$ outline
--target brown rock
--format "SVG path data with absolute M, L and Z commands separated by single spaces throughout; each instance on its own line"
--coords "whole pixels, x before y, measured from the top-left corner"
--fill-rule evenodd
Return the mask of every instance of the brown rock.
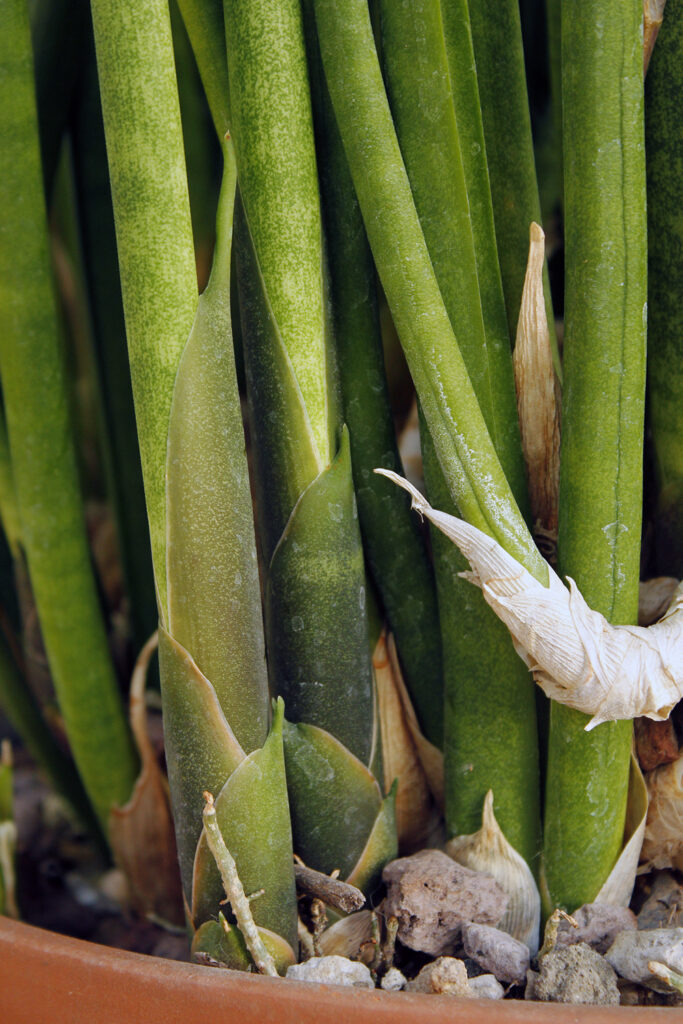
M 661 765 L 671 763 L 677 760 L 679 753 L 678 743 L 674 727 L 670 718 L 660 722 L 641 717 L 634 720 L 634 731 L 638 760 L 643 771 L 651 771 Z
M 413 855 L 393 861 L 384 869 L 383 879 L 389 889 L 384 906 L 386 916 L 394 915 L 399 923 L 398 938 L 407 947 L 437 956 L 451 949 L 459 937 L 463 923 L 472 922 L 495 925 L 500 921 L 507 907 L 508 896 L 491 876 L 468 869 L 438 850 L 425 850 Z
M 407 990 L 429 994 L 441 994 L 455 996 L 467 997 L 471 996 L 468 980 L 466 967 L 463 961 L 452 957 L 441 957 L 423 967 L 415 979 L 408 983 Z
M 601 954 L 605 953 L 620 932 L 637 929 L 637 917 L 628 909 L 598 902 L 582 905 L 572 916 L 579 926 L 575 928 L 565 920 L 560 921 L 555 945 L 560 948 L 584 942 Z

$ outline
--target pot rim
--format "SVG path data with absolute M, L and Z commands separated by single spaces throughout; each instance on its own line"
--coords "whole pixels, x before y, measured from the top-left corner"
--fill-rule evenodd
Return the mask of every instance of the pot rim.
M 450 1024 L 458 1020 L 472 1024 L 610 1024 L 632 1011 L 629 1020 L 652 1024 L 682 1019 L 681 1009 L 656 1007 L 606 1007 L 437 997 L 408 993 L 375 992 L 281 980 L 158 958 L 64 936 L 5 918 L 0 918 L 0 1017 L 9 1024 L 35 1024 L 46 1019 L 52 1024 L 198 1024 L 213 1020 L 226 1024 L 369 1024 L 393 1024 L 408 1017 L 412 1024 Z

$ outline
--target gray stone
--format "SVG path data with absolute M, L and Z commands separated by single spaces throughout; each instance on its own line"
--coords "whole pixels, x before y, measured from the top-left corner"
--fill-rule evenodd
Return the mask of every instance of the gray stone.
M 526 945 L 513 937 L 491 926 L 474 923 L 466 923 L 462 929 L 462 940 L 465 954 L 481 967 L 492 974 L 501 981 L 513 984 L 523 984 L 530 965 L 530 952 Z
M 294 980 L 308 982 L 374 989 L 375 984 L 370 971 L 367 966 L 357 961 L 353 961 L 338 955 L 313 957 L 303 963 L 290 966 L 287 970 L 286 977 Z
M 571 915 L 580 927 L 574 928 L 567 920 L 560 920 L 555 947 L 564 947 L 584 942 L 601 954 L 605 953 L 620 932 L 628 930 L 635 930 L 637 926 L 636 916 L 627 908 L 611 906 L 605 903 L 596 902 L 583 905 Z
M 417 977 L 408 983 L 406 990 L 428 994 L 439 994 L 466 997 L 471 995 L 465 966 L 462 960 L 450 957 L 440 957 L 422 968 Z
M 642 930 L 658 928 L 667 928 L 683 926 L 683 888 L 669 871 L 660 871 L 653 874 L 650 894 L 643 905 L 638 915 L 638 928 Z
M 610 1005 L 619 1005 L 620 999 L 616 975 L 606 960 L 586 944 L 582 943 L 551 951 L 540 960 L 538 976 L 529 979 L 525 997 L 543 1001 L 577 1004 Z
M 524 997 L 525 1000 L 533 1000 L 535 997 L 534 993 L 536 983 L 540 977 L 539 973 L 530 969 L 527 973 Z
M 683 973 L 683 927 L 621 932 L 606 954 L 606 958 L 619 975 L 629 981 L 638 983 L 662 992 L 669 991 L 668 986 L 652 974 L 647 966 L 650 961 L 660 962 L 678 973 Z
M 504 988 L 493 974 L 484 974 L 475 977 L 469 978 L 468 983 L 471 997 L 475 998 L 498 999 L 503 999 L 505 992 Z
M 391 967 L 384 976 L 381 981 L 381 989 L 388 991 L 398 991 L 407 986 L 407 979 L 399 969 L 395 967 Z
M 395 915 L 399 923 L 398 938 L 406 947 L 435 955 L 450 951 L 459 937 L 463 922 L 476 922 L 495 925 L 500 921 L 507 907 L 508 896 L 491 876 L 468 869 L 438 850 L 425 850 L 413 855 L 393 861 L 384 869 L 383 880 L 387 884 L 388 892 L 384 905 L 385 916 Z

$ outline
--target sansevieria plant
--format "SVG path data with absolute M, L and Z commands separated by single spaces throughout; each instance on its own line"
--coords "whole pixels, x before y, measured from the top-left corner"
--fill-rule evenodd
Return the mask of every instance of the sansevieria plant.
M 310 868 L 360 889 L 372 910 L 382 897 L 382 869 L 421 838 L 509 885 L 522 939 L 536 951 L 541 915 L 593 901 L 628 902 L 647 811 L 642 778 L 632 755 L 632 716 L 667 717 L 683 690 L 680 593 L 661 624 L 636 628 L 640 573 L 680 576 L 683 378 L 680 371 L 681 127 L 676 92 L 683 55 L 681 2 L 670 0 L 645 80 L 642 0 L 573 0 L 562 3 L 469 0 L 182 0 L 99 0 L 66 4 L 4 0 L 0 13 L 0 509 L 8 577 L 0 587 L 0 705 L 35 760 L 109 857 L 126 872 L 137 909 L 186 924 L 195 960 L 279 974 L 320 944 L 320 911 L 297 901 L 296 875 Z M 10 756 L 5 747 L 0 769 L 0 911 L 16 914 Z M 423 479 L 402 480 L 401 409 L 390 384 L 399 377 L 416 397 Z M 541 16 L 547 20 L 549 96 L 534 93 L 531 120 L 523 38 Z M 146 672 L 157 646 L 165 757 L 160 767 L 140 716 Z M 124 599 L 106 576 L 92 511 L 107 501 Z M 53 39 L 74 50 L 68 73 L 57 79 Z M 564 262 L 564 281 L 548 271 L 544 243 Z M 411 820 L 417 790 L 430 799 L 418 829 Z M 644 448 L 646 372 L 651 446 Z

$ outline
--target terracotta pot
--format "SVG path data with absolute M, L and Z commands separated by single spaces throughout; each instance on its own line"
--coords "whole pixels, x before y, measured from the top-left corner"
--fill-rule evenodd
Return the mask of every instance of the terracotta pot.
M 461 1000 L 444 997 L 364 991 L 290 982 L 154 958 L 65 937 L 6 919 L 0 919 L 0 1021 L 4 1024 L 196 1024 L 391 1024 L 407 1021 L 411 1024 L 592 1024 L 629 1024 L 672 1024 L 683 1021 L 683 1011 L 675 1009 L 570 1006 L 512 1001 Z

